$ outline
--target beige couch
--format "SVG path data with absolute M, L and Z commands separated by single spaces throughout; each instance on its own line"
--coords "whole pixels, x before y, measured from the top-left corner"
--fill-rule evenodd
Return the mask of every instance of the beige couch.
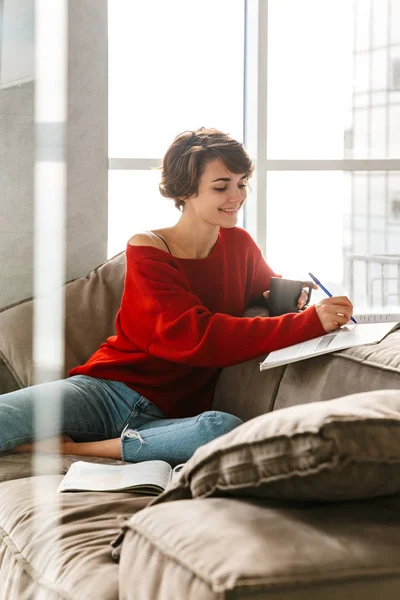
M 31 455 L 0 455 L 0 600 L 21 600 L 35 598 L 50 600 L 109 600 L 114 599 L 163 600 L 260 599 L 355 600 L 398 599 L 400 595 L 400 499 L 398 495 L 345 502 L 287 502 L 249 497 L 217 497 L 176 500 L 145 508 L 152 499 L 129 493 L 73 493 L 57 495 L 54 490 L 75 457 L 42 456 L 34 477 Z M 362 347 L 263 372 L 259 372 L 259 359 L 224 369 L 218 382 L 213 408 L 237 414 L 246 422 L 269 411 L 370 390 L 400 390 L 400 331 L 395 331 L 378 345 Z M 82 278 L 66 284 L 65 373 L 71 366 L 84 362 L 103 340 L 114 332 L 114 320 L 122 293 L 125 262 L 123 252 Z M 0 311 L 0 394 L 32 384 L 32 301 L 27 300 Z M 260 314 L 264 309 L 253 309 L 248 314 Z

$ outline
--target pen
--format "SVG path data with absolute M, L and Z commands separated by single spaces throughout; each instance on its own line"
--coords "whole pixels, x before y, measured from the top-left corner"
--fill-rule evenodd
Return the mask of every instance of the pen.
M 332 295 L 321 283 L 313 274 L 309 272 L 308 274 L 317 285 L 330 297 L 332 297 Z M 357 322 L 352 316 L 351 319 L 356 325 L 357 323 Z

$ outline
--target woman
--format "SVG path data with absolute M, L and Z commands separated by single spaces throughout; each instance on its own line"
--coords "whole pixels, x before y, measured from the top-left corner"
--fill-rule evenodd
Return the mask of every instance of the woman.
M 182 216 L 173 227 L 135 234 L 127 244 L 125 285 L 121 305 L 116 320 L 116 334 L 103 343 L 85 364 L 70 370 L 68 379 L 23 389 L 0 397 L 1 450 L 30 451 L 33 437 L 33 406 L 36 398 L 58 395 L 62 400 L 62 452 L 86 456 L 93 455 L 135 462 L 153 459 L 162 459 L 174 464 L 188 460 L 196 448 L 240 425 L 241 420 L 232 415 L 211 410 L 215 385 L 221 368 L 248 360 L 289 345 L 319 336 L 346 323 L 352 314 L 352 305 L 347 297 L 331 297 L 302 311 L 271 318 L 242 318 L 246 307 L 267 300 L 270 278 L 274 274 L 249 234 L 236 226 L 239 212 L 246 199 L 248 182 L 254 166 L 242 145 L 217 129 L 202 129 L 178 135 L 166 153 L 162 165 L 161 195 L 173 199 Z M 42 437 L 50 437 L 58 434 L 50 422 Z M 44 451 L 48 446 L 48 441 L 44 440 L 37 445 Z M 299 309 L 303 308 L 305 292 L 299 298 Z

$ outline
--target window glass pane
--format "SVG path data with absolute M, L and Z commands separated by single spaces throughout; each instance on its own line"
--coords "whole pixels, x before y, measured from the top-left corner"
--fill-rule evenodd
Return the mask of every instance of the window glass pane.
M 372 63 L 371 66 L 371 88 L 374 90 L 386 90 L 388 87 L 388 49 L 386 48 L 372 51 L 371 56 Z
M 390 0 L 390 44 L 400 43 L 400 0 Z
M 318 158 L 342 158 L 344 149 L 344 130 L 348 128 L 351 114 L 351 98 L 353 82 L 353 3 L 345 0 L 270 0 L 268 19 L 268 158 Z
M 349 213 L 352 219 L 363 218 L 367 214 L 368 200 L 368 174 L 356 172 L 350 176 L 352 183 L 352 187 L 350 192 L 350 196 L 352 203 L 350 207 Z
M 399 102 L 400 98 L 400 44 L 390 47 L 390 54 L 389 77 L 389 97 L 392 102 Z
M 370 48 L 370 31 L 371 17 L 370 10 L 371 0 L 356 0 L 354 3 L 357 16 L 355 23 L 355 49 L 358 51 Z
M 312 271 L 333 294 L 345 293 L 350 296 L 357 312 L 368 306 L 400 308 L 400 295 L 394 292 L 395 283 L 392 278 L 395 270 L 400 268 L 400 174 L 355 172 L 269 172 L 267 180 L 267 259 L 273 269 L 284 276 L 298 278 L 307 278 L 308 271 Z M 393 264 L 383 266 L 375 255 L 370 262 L 366 257 L 378 254 L 395 255 L 388 258 Z M 313 294 L 313 302 L 323 298 L 324 294 L 319 290 Z M 390 219 L 388 213 L 388 204 L 398 220 Z M 365 255 L 356 260 L 353 255 Z
M 396 92 L 400 91 L 400 56 L 392 56 L 390 63 L 390 74 L 389 89 Z M 396 52 L 399 53 L 399 51 Z M 397 96 L 398 99 L 398 93 Z
M 390 0 L 374 0 L 373 5 L 372 37 L 372 42 L 374 47 L 388 45 L 388 5 Z
M 388 153 L 390 158 L 400 158 L 400 102 L 399 104 L 390 106 L 388 107 L 389 115 L 389 125 L 388 129 L 389 143 L 389 151 Z
M 35 73 L 35 0 L 0 0 L 0 86 L 13 86 L 34 79 Z
M 368 107 L 370 99 L 370 97 L 369 93 L 362 93 L 362 92 L 354 95 L 354 108 L 363 108 Z
M 244 0 L 148 0 L 140 2 L 129 0 L 109 0 L 109 156 L 117 157 L 160 158 L 178 132 L 203 126 L 217 128 L 230 134 L 237 139 L 242 140 L 243 116 L 244 6 Z
M 377 227 L 380 230 L 384 230 L 387 219 L 387 202 L 385 201 L 386 193 L 387 177 L 385 173 L 377 172 L 372 172 L 368 174 L 368 180 L 370 193 L 369 206 L 369 212 L 374 219 L 376 219 Z M 385 247 L 383 242 L 381 251 L 385 252 Z M 382 240 L 384 243 L 384 235 Z M 378 242 L 381 246 L 381 241 Z
M 386 141 L 387 129 L 387 125 L 386 121 L 388 112 L 386 107 L 372 107 L 370 113 L 370 152 L 369 154 L 370 158 L 381 158 L 387 156 Z
M 125 249 L 127 242 L 132 235 L 140 231 L 170 226 L 176 223 L 180 214 L 173 201 L 160 196 L 158 189 L 160 178 L 160 172 L 156 170 L 137 171 L 111 170 L 109 174 L 109 207 L 108 258 Z
M 370 123 L 369 122 L 369 111 L 366 109 L 358 109 L 354 111 L 353 122 L 353 153 L 354 157 L 367 157 L 369 153 L 369 139 L 368 139 Z
M 285 276 L 302 278 L 307 276 L 308 271 L 314 272 L 329 289 L 328 283 L 342 284 L 343 215 L 344 191 L 345 180 L 342 172 L 290 172 L 269 172 L 267 179 L 268 216 L 267 227 L 267 257 L 273 269 Z
M 388 212 L 389 226 L 393 225 L 394 229 L 392 231 L 396 234 L 396 228 L 400 226 L 400 174 L 396 173 L 389 173 L 388 178 Z M 393 247 L 393 241 L 390 246 Z M 398 235 L 398 228 L 397 233 Z
M 363 92 L 370 89 L 369 81 L 370 73 L 370 64 L 371 58 L 370 53 L 364 52 L 355 55 L 354 62 L 354 90 L 356 93 Z
M 396 60 L 400 55 L 399 47 L 389 38 L 388 0 L 373 3 L 374 19 L 370 19 L 371 1 L 352 2 L 341 0 L 269 0 L 268 33 L 268 159 L 282 159 L 387 158 L 391 156 L 385 142 L 387 115 L 390 103 L 399 101 L 397 91 L 387 92 L 388 89 L 397 90 Z M 391 133 L 396 139 L 400 137 L 400 127 Z M 400 0 L 393 0 L 393 11 L 397 10 Z M 367 110 L 363 115 L 358 109 L 366 106 Z M 396 26 L 400 30 L 400 11 Z M 353 147 L 348 146 L 352 137 Z M 390 21 L 393 30 L 393 17 Z

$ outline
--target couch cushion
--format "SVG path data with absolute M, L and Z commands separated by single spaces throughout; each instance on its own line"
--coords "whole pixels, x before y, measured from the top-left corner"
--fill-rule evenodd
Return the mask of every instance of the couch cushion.
M 112 558 L 110 544 L 118 532 L 121 518 L 127 518 L 147 505 L 149 498 L 135 496 L 131 493 L 98 493 L 88 492 L 55 494 L 61 475 L 28 478 L 0 483 L 0 600 L 18 600 L 36 598 L 75 600 L 116 600 L 118 596 L 118 566 Z
M 400 390 L 385 390 L 352 395 L 333 400 L 291 407 L 257 417 L 198 449 L 182 470 L 176 483 L 155 500 L 154 504 L 174 499 L 223 495 L 253 496 L 289 500 L 324 501 L 358 499 L 400 493 Z
M 168 600 L 172 599 L 201 600 L 239 599 L 244 600 L 378 600 L 397 600 L 400 596 L 400 496 L 327 505 L 275 505 L 271 502 L 216 498 L 182 501 L 146 508 L 128 521 L 120 559 L 120 600 Z
M 11 370 L 11 366 L 7 364 L 4 360 L 4 356 L 2 356 L 0 351 L 0 394 L 2 394 L 14 391 L 21 388 L 19 383 L 16 379 Z
M 59 455 L 48 453 L 42 453 L 35 455 L 31 453 L 0 453 L 0 482 L 38 475 L 56 475 L 65 474 L 73 462 L 80 461 L 82 457 L 75 455 Z M 127 464 L 122 461 L 101 457 L 88 456 L 84 458 L 88 462 L 110 464 Z
M 93 270 L 86 276 L 68 283 L 64 286 L 65 294 L 65 359 L 63 376 L 66 376 L 69 369 L 79 364 L 83 364 L 106 338 L 115 333 L 115 319 L 121 300 L 124 282 L 125 268 L 125 253 L 122 252 Z M 0 360 L 8 369 L 12 377 L 20 387 L 25 387 L 33 384 L 32 343 L 32 327 L 34 300 L 28 299 L 14 305 L 0 309 Z M 9 381 L 0 381 L 0 394 L 8 392 Z
M 245 421 L 272 410 L 281 379 L 285 370 L 284 366 L 262 372 L 260 370 L 260 363 L 266 356 L 261 357 L 231 366 L 223 369 L 217 381 L 213 404 L 213 409 L 234 414 Z M 244 316 L 248 317 L 261 316 L 268 316 L 268 311 L 265 307 L 254 306 L 247 309 Z
M 365 345 L 287 365 L 281 379 L 274 406 L 275 409 L 322 400 L 329 400 L 347 394 L 380 389 L 400 389 L 400 330 L 396 330 L 377 344 Z

